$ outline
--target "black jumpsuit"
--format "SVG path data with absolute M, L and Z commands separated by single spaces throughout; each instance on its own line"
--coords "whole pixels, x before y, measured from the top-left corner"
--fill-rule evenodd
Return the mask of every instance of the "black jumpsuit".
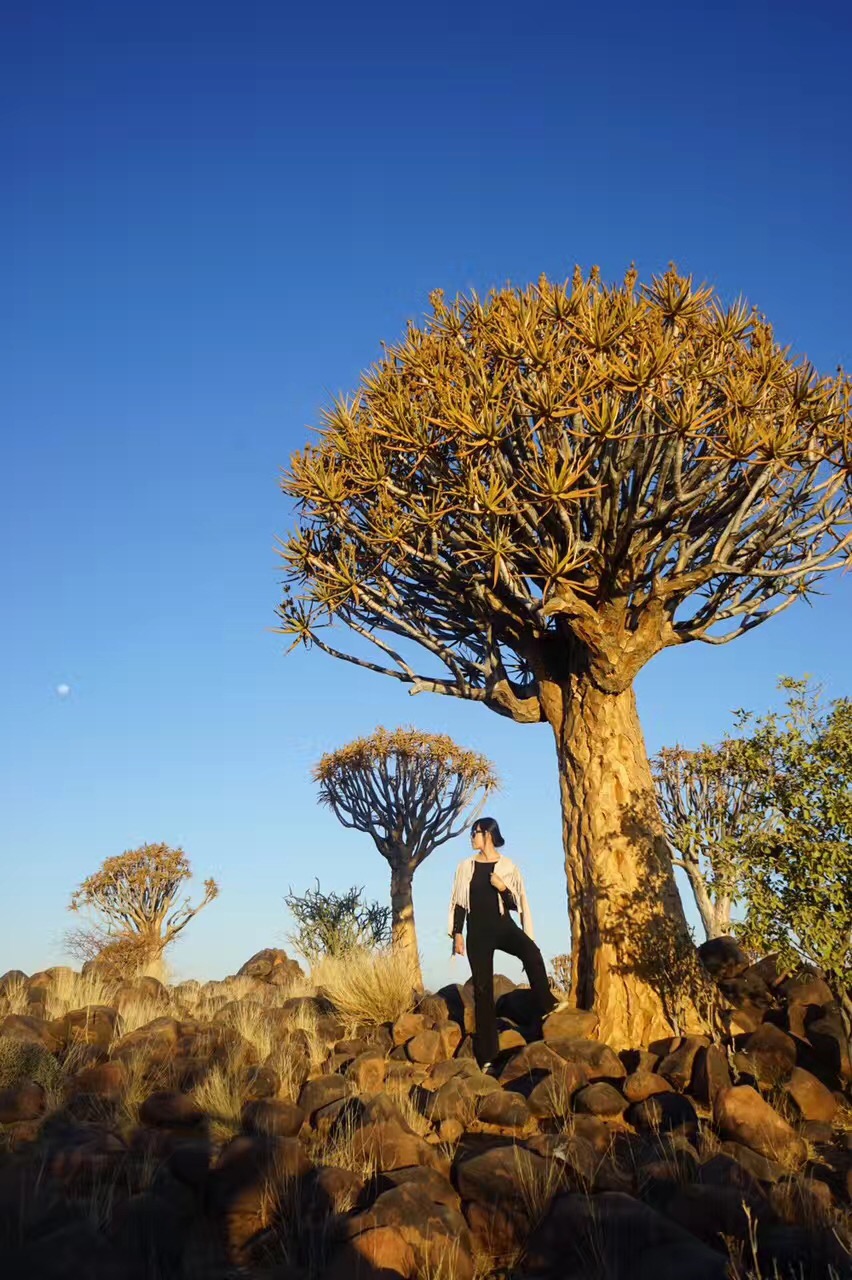
M 550 990 L 545 967 L 539 948 L 510 917 L 509 912 L 518 908 L 508 888 L 500 893 L 489 883 L 495 867 L 495 863 L 475 861 L 470 888 L 470 909 L 468 913 L 459 904 L 454 908 L 454 936 L 462 932 L 467 914 L 467 948 L 473 980 L 475 1021 L 474 1054 L 480 1066 L 492 1061 L 498 1052 L 498 1038 L 493 990 L 493 959 L 495 950 L 500 950 L 520 959 L 529 980 L 533 999 L 542 1018 L 557 1004 Z M 503 900 L 504 909 L 501 914 L 499 898 Z

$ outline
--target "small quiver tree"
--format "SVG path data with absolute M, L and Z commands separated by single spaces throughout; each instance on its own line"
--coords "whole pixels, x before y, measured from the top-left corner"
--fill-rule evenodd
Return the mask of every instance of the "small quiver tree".
M 499 785 L 492 765 L 483 755 L 462 749 L 450 737 L 422 732 L 410 727 L 391 732 L 379 727 L 371 737 L 359 739 L 323 757 L 314 769 L 321 803 L 328 805 L 344 826 L 369 834 L 391 869 L 392 947 L 407 950 L 417 962 L 417 978 L 421 985 L 413 901 L 413 877 L 418 867 L 437 847 L 460 834 L 481 808 L 486 796 Z
M 105 860 L 100 869 L 85 880 L 73 893 L 69 907 L 70 911 L 91 913 L 85 926 L 68 934 L 68 948 L 83 959 L 100 957 L 123 971 L 138 972 L 159 964 L 164 953 L 194 917 L 219 894 L 218 886 L 213 879 L 205 880 L 203 898 L 194 907 L 188 898 L 178 900 L 181 887 L 192 875 L 190 863 L 182 849 L 158 843 L 144 845 Z
M 737 866 L 743 838 L 758 820 L 756 787 L 737 765 L 736 743 L 725 741 L 718 745 L 705 745 L 694 751 L 678 746 L 662 749 L 651 763 L 673 866 L 682 869 L 687 876 L 708 940 L 731 933 L 731 910 L 737 890 Z
M 436 291 L 427 320 L 386 349 L 354 394 L 329 408 L 318 441 L 294 456 L 282 488 L 297 504 L 298 527 L 281 550 L 287 571 L 280 630 L 300 642 L 422 690 L 469 700 L 520 723 L 547 723 L 554 735 L 563 813 L 563 838 L 572 938 L 572 990 L 581 1008 L 597 1008 L 602 1038 L 620 1048 L 673 1033 L 659 979 L 692 944 L 674 879 L 633 691 L 635 677 L 662 649 L 691 642 L 727 644 L 808 595 L 823 574 L 849 562 L 852 449 L 847 378 L 828 379 L 778 345 L 768 322 L 738 302 L 728 306 L 673 268 L 638 291 L 633 269 L 619 287 L 577 270 L 572 280 L 447 301 Z M 354 652 L 338 637 L 337 623 L 354 635 Z

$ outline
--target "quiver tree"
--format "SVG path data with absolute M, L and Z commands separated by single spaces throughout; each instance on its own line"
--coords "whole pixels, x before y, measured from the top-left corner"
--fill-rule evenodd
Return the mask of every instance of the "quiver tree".
M 157 962 L 193 918 L 219 894 L 218 886 L 212 878 L 205 881 L 203 898 L 193 907 L 188 897 L 179 901 L 180 888 L 192 875 L 190 863 L 182 849 L 159 843 L 144 845 L 105 860 L 100 869 L 85 880 L 73 893 L 69 907 L 73 912 L 86 911 L 92 913 L 91 924 L 69 935 L 69 946 L 87 959 L 98 953 L 116 957 L 123 965 L 139 969 Z
M 694 751 L 678 746 L 662 749 L 651 763 L 673 866 L 681 868 L 686 874 L 708 939 L 730 934 L 732 905 L 737 892 L 737 866 L 743 840 L 758 820 L 756 787 L 737 765 L 737 744 L 727 740 L 716 746 L 705 745 Z
M 329 806 L 344 826 L 369 834 L 391 869 L 390 898 L 393 948 L 408 951 L 417 966 L 417 979 L 421 986 L 413 901 L 413 877 L 418 867 L 438 846 L 459 835 L 480 810 L 487 795 L 498 785 L 492 765 L 483 755 L 460 748 L 449 736 L 421 732 L 411 727 L 391 732 L 379 727 L 371 737 L 359 739 L 322 757 L 312 773 L 319 784 L 320 802 Z
M 778 346 L 768 323 L 739 303 L 727 307 L 672 269 L 637 292 L 632 269 L 621 287 L 606 287 L 596 271 L 564 286 L 550 283 L 447 302 L 435 292 L 430 315 L 363 376 L 359 389 L 327 410 L 318 441 L 294 456 L 282 487 L 297 504 L 297 527 L 281 549 L 286 569 L 281 632 L 421 690 L 468 699 L 521 723 L 547 722 L 554 733 L 559 770 L 572 942 L 572 988 L 581 1007 L 597 1007 L 603 1036 L 618 1044 L 671 1033 L 657 972 L 691 946 L 670 863 L 633 693 L 634 676 L 662 649 L 692 641 L 721 644 L 741 636 L 809 593 L 822 574 L 849 561 L 851 442 L 847 379 L 824 379 Z M 334 638 L 337 622 L 355 635 L 352 651 Z

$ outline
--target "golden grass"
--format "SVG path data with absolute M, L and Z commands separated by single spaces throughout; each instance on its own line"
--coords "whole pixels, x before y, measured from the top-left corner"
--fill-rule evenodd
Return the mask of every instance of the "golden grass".
M 230 1007 L 222 1021 L 224 1025 L 232 1029 L 255 1048 L 260 1061 L 264 1062 L 274 1050 L 277 1038 L 267 1009 L 246 998 Z
M 46 1014 L 48 1019 L 62 1018 L 66 1013 L 92 1006 L 114 1006 L 116 984 L 107 980 L 95 973 L 84 975 L 70 971 L 60 970 L 47 986 Z
M 215 1141 L 226 1141 L 241 1131 L 241 1115 L 244 1098 L 244 1090 L 241 1075 L 229 1066 L 215 1065 L 191 1091 L 191 1096 L 199 1107 L 208 1117 L 211 1135 Z
M 0 1012 L 3 1016 L 10 1015 L 26 1015 L 28 1004 L 28 985 L 26 979 L 14 978 L 9 981 L 0 993 Z
M 355 950 L 342 957 L 325 957 L 313 970 L 312 977 L 317 987 L 322 989 L 343 1019 L 351 1024 L 378 1025 L 396 1020 L 413 1007 L 416 998 L 417 976 L 416 962 L 407 951 L 383 951 Z

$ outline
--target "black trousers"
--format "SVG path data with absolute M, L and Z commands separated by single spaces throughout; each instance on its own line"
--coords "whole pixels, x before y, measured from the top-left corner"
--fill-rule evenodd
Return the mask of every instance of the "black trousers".
M 478 926 L 474 919 L 469 919 L 467 935 L 467 950 L 473 979 L 475 1020 L 474 1051 L 476 1059 L 480 1066 L 492 1061 L 499 1051 L 493 988 L 494 952 L 499 950 L 520 959 L 530 984 L 533 1001 L 540 1016 L 544 1017 L 557 1004 L 550 990 L 545 967 L 539 948 L 506 913 L 494 923 Z

